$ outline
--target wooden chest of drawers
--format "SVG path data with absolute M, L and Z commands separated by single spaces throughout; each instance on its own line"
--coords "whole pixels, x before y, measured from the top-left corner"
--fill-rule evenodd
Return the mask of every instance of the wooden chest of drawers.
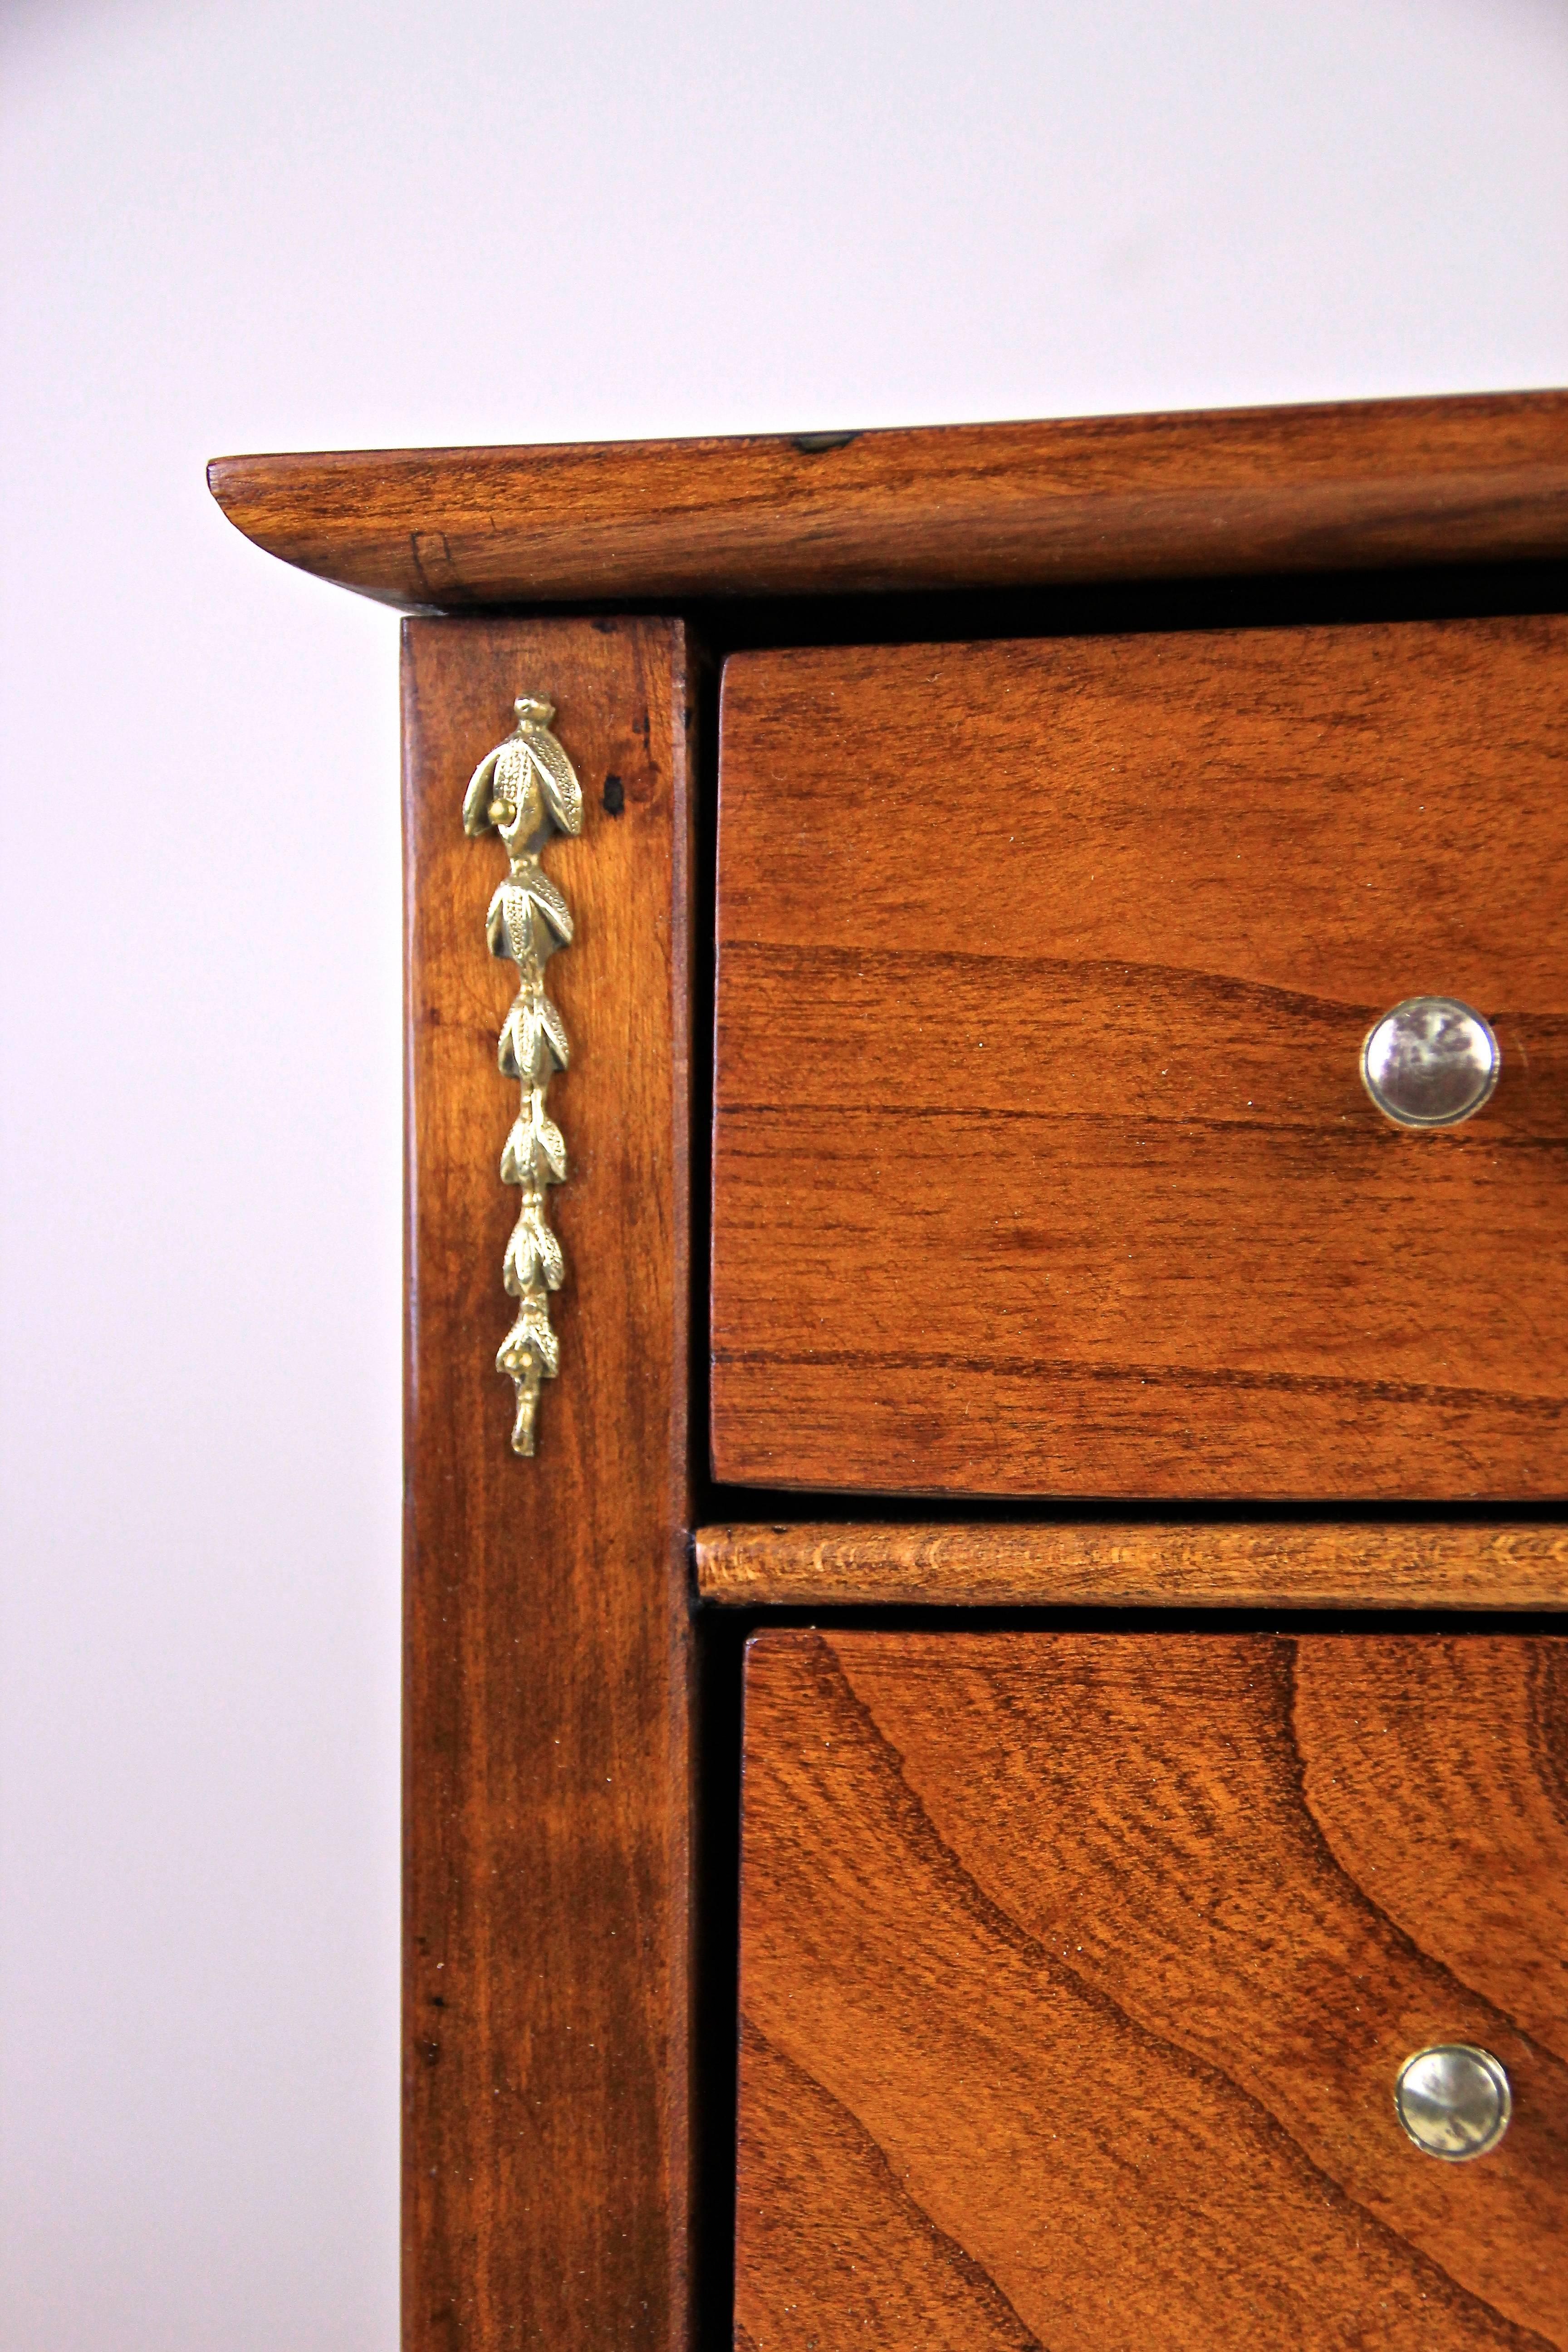
M 239 527 L 287 559 L 403 608 L 409 945 L 405 2339 L 408 2347 L 953 2346 L 1568 2344 L 1564 2199 L 1564 1599 L 1568 776 L 1568 395 L 586 451 L 399 453 L 218 461 L 213 488 Z

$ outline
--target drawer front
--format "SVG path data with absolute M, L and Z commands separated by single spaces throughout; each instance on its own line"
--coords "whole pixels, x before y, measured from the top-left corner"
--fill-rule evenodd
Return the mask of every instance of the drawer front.
M 743 1850 L 737 2341 L 755 2347 L 1433 2347 L 1568 2346 L 1568 1643 L 1526 1638 L 838 1634 L 778 1632 L 755 1640 L 748 1662 Z M 1405 2135 L 1393 2095 L 1402 2062 L 1432 2044 L 1474 2045 L 1507 2071 L 1513 2112 L 1500 2143 L 1468 2162 L 1435 2159 Z
M 734 1484 L 1025 1496 L 1513 1497 L 1568 1493 L 1568 621 L 1534 618 L 741 655 L 726 667 L 721 714 L 711 1413 L 715 1472 Z M 1485 1108 L 1458 1126 L 1417 1132 L 1384 1118 L 1363 1084 L 1363 1042 L 1382 1015 L 1413 997 L 1455 998 L 1486 1016 L 1502 1054 Z

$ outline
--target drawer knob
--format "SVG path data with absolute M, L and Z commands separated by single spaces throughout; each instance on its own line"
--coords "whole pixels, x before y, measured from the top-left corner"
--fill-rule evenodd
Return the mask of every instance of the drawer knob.
M 1501 1053 L 1494 1032 L 1482 1014 L 1457 999 L 1426 995 L 1406 1000 L 1384 1015 L 1368 1034 L 1362 1052 L 1362 1075 L 1368 1092 L 1378 1109 L 1393 1122 L 1407 1129 L 1452 1128 L 1473 1116 L 1489 1098 L 1500 1071 Z
M 1460 2043 L 1426 2047 L 1404 2061 L 1395 2082 L 1394 2101 L 1398 2119 L 1410 2139 L 1425 2153 L 1450 2162 L 1467 2161 L 1486 2154 L 1500 2143 L 1511 2119 L 1511 2089 L 1501 2062 L 1482 2048 Z

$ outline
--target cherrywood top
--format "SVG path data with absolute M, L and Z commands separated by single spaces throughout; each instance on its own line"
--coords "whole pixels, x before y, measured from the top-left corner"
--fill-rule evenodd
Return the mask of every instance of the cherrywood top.
M 1542 392 L 1060 421 L 624 444 L 231 457 L 212 461 L 208 483 L 226 516 L 259 546 L 315 574 L 405 609 L 1050 584 L 1232 573 L 1289 572 L 1568 556 L 1568 391 Z

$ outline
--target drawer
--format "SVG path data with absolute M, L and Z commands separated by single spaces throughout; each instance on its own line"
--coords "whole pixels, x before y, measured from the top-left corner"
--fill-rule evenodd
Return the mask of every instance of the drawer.
M 1410 2347 L 1568 2346 L 1568 1645 L 1553 1638 L 770 1633 L 755 1639 L 747 1660 L 736 2340 L 765 2352 L 786 2347 Z M 1507 2077 L 1512 2120 L 1490 2151 L 1457 2162 L 1426 2153 L 1401 2127 L 1394 2094 L 1403 2062 L 1435 2044 L 1484 2051 Z
M 1568 1494 L 1568 620 L 1517 618 L 741 654 L 725 667 L 721 729 L 711 1422 L 714 1472 L 735 1485 L 1005 1496 L 1506 1498 Z M 1415 997 L 1458 1000 L 1490 1024 L 1501 1069 L 1486 1105 L 1458 1126 L 1412 1129 L 1384 1117 L 1363 1083 L 1363 1045 L 1384 1015 Z

